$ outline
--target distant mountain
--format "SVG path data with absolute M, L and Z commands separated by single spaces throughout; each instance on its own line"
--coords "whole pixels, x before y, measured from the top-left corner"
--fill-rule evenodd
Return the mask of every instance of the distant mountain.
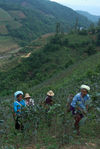
M 95 23 L 99 21 L 98 20 L 100 19 L 100 16 L 93 15 L 87 12 L 83 11 L 77 10 L 78 13 L 86 17 L 91 21 Z
M 79 26 L 88 27 L 90 24 L 91 23 L 86 17 L 82 16 L 71 9 L 67 7 L 61 5 L 57 3 L 49 1 L 50 0 L 0 0 L 0 35 L 8 35 L 13 37 L 16 41 L 20 41 L 20 43 L 23 43 L 28 42 L 44 34 L 48 33 L 55 32 L 56 24 L 58 21 L 61 25 L 61 27 L 63 31 L 68 31 L 68 29 L 73 27 L 74 26 L 77 19 L 78 17 L 78 24 Z

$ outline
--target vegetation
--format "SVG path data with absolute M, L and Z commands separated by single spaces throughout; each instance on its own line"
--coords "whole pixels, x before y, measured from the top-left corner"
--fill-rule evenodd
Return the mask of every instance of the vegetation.
M 35 144 L 36 148 L 40 148 L 44 146 L 44 148 L 48 149 L 49 148 L 59 148 L 63 149 L 65 145 L 76 144 L 82 144 L 86 147 L 88 143 L 88 147 L 93 148 L 99 149 L 99 133 L 98 133 L 100 128 L 99 121 L 99 115 L 100 111 L 99 104 L 100 104 L 99 99 L 99 94 L 100 68 L 100 64 L 99 57 L 100 59 L 100 54 L 95 55 L 89 58 L 85 61 L 73 68 L 70 68 L 70 71 L 65 72 L 61 73 L 58 77 L 57 75 L 51 79 L 38 86 L 34 88 L 28 89 L 28 91 L 34 95 L 35 101 L 36 106 L 34 108 L 25 109 L 24 116 L 24 118 L 25 132 L 21 133 L 22 132 L 16 132 L 14 129 L 14 125 L 12 117 L 12 112 L 8 108 L 12 109 L 11 103 L 13 102 L 13 98 L 12 97 L 8 97 L 8 99 L 6 99 L 0 100 L 1 102 L 1 107 L 2 107 L 0 111 L 1 115 L 1 119 L 5 120 L 0 122 L 3 123 L 2 128 L 1 134 L 2 138 L 1 141 L 1 145 L 5 148 L 6 146 L 10 148 L 12 147 L 17 149 L 21 147 L 22 145 L 22 149 L 26 146 L 30 144 Z M 76 133 L 73 129 L 73 120 L 71 114 L 72 113 L 67 113 L 66 110 L 67 110 L 65 105 L 67 101 L 67 96 L 68 96 L 70 92 L 75 93 L 77 92 L 79 87 L 82 83 L 86 83 L 91 85 L 91 91 L 92 103 L 91 103 L 89 112 L 88 117 L 88 121 L 85 121 L 85 118 L 81 123 L 81 137 L 76 137 Z M 52 117 L 51 126 L 48 126 L 48 122 L 45 118 L 45 111 L 44 107 L 40 106 L 41 101 L 44 101 L 46 92 L 50 88 L 54 88 L 55 92 L 55 96 L 54 98 L 55 104 L 50 110 L 48 114 L 48 118 Z M 97 63 L 97 59 L 99 64 L 95 67 L 95 63 Z M 94 65 L 94 66 L 91 66 L 91 59 Z M 5 108 L 9 110 L 5 111 Z M 35 95 L 36 91 L 38 93 Z M 5 118 L 8 117 L 8 119 Z M 83 70 L 88 70 L 86 71 Z M 84 76 L 84 81 L 83 79 Z M 93 87 L 95 86 L 96 88 Z M 8 139 L 5 138 L 10 138 Z
M 14 48 L 14 50 L 19 48 L 19 46 L 11 37 L 7 36 L 1 36 L 0 39 L 0 54 L 7 53 L 8 51 L 12 51 Z
M 0 139 L 0 145 L 2 149 L 26 149 L 27 146 L 31 147 L 38 149 L 44 148 L 45 149 L 63 149 L 70 145 L 75 145 L 75 144 L 79 147 L 89 149 L 87 148 L 99 149 L 100 143 L 100 136 L 99 132 L 100 128 L 100 106 L 100 86 L 100 56 L 98 40 L 99 34 L 99 25 L 96 29 L 95 27 L 93 32 L 86 30 L 79 31 L 78 29 L 69 34 L 65 34 L 57 30 L 56 34 L 48 37 L 49 38 L 41 38 L 32 42 L 26 47 L 21 50 L 18 57 L 20 58 L 16 61 L 14 61 L 15 56 L 10 62 L 11 66 L 9 65 L 3 69 L 0 70 L 0 94 L 2 98 L 0 101 Z M 73 129 L 73 118 L 71 113 L 67 113 L 67 108 L 66 106 L 68 94 L 75 94 L 79 92 L 79 88 L 81 84 L 88 84 L 91 88 L 91 102 L 89 108 L 88 115 L 80 122 L 81 128 L 81 137 L 76 136 L 76 133 Z M 23 110 L 23 117 L 21 120 L 24 124 L 25 128 L 23 132 L 14 130 L 14 123 L 12 115 L 12 104 L 14 100 L 12 96 L 16 90 L 21 90 L 25 92 L 29 92 L 34 98 L 35 102 L 34 108 L 30 107 Z M 55 92 L 54 104 L 47 113 L 43 104 L 47 91 L 51 89 Z M 31 52 L 31 55 L 27 58 L 20 57 L 22 53 L 26 54 Z
M 27 51 L 33 50 L 33 52 L 30 57 L 26 59 L 22 58 L 20 64 L 19 62 L 15 68 L 14 66 L 11 70 L 10 68 L 9 71 L 1 72 L 1 78 L 0 76 L 1 84 L 2 84 L 0 88 L 1 92 L 3 91 L 5 93 L 6 91 L 9 95 L 9 91 L 12 92 L 17 89 L 17 86 L 21 86 L 25 79 L 27 85 L 30 81 L 32 86 L 36 85 L 51 77 L 61 71 L 66 69 L 67 68 L 71 65 L 81 60 L 83 60 L 87 58 L 88 56 L 93 54 L 96 53 L 96 48 L 94 44 L 92 42 L 92 37 L 91 39 L 88 35 L 86 36 L 85 36 L 74 34 L 65 35 L 61 34 L 56 34 L 55 36 L 50 39 L 44 47 L 40 48 L 41 50 L 34 51 L 31 47 L 33 46 L 31 45 L 30 44 L 28 48 L 27 46 Z
M 87 27 L 89 26 L 91 22 L 87 20 L 87 18 L 81 16 L 71 9 L 67 7 L 65 7 L 59 4 L 46 0 L 24 0 L 26 1 L 18 0 L 1 0 L 0 3 L 0 28 L 2 27 L 4 31 L 5 32 L 0 32 L 0 35 L 10 35 L 14 39 L 22 46 L 26 45 L 28 42 L 39 37 L 44 34 L 48 33 L 55 32 L 56 24 L 58 21 L 61 25 L 61 29 L 63 32 L 67 32 L 69 30 L 74 27 L 76 19 L 77 17 L 79 21 L 78 27 L 79 26 Z M 2 24 L 3 26 L 3 27 L 1 26 Z

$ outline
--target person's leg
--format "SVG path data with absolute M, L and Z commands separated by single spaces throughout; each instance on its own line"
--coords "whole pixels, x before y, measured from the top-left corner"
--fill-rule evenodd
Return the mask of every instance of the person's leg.
M 82 118 L 83 117 L 79 114 L 76 114 L 75 117 L 75 121 L 74 125 L 76 130 L 77 130 L 77 134 L 79 135 L 80 134 L 79 123 Z
M 15 129 L 20 130 L 20 125 L 18 121 L 18 119 L 16 119 L 15 122 Z
M 22 132 L 24 130 L 24 126 L 21 122 L 21 127 L 20 125 Z
M 77 133 L 79 136 L 80 132 L 79 127 L 79 123 L 82 118 L 82 116 L 80 114 L 76 113 L 76 111 L 74 107 L 70 106 L 70 111 L 72 111 L 72 115 L 74 116 L 75 122 L 74 124 L 76 131 L 77 129 Z

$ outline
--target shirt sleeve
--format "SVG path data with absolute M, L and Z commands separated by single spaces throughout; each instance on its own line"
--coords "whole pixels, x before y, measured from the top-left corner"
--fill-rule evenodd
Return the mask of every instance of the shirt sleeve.
M 26 106 L 26 103 L 23 99 L 20 103 L 22 106 L 22 108 Z
M 71 106 L 76 107 L 77 99 L 78 99 L 77 95 L 75 96 L 74 97 L 72 101 Z
M 33 106 L 34 104 L 34 99 L 31 99 L 30 101 L 32 104 Z
M 17 110 L 17 105 L 14 101 L 14 111 L 16 114 Z
M 32 100 L 32 104 L 35 105 L 33 98 Z
M 85 105 L 89 105 L 91 103 L 91 99 L 89 95 L 88 98 L 86 101 Z

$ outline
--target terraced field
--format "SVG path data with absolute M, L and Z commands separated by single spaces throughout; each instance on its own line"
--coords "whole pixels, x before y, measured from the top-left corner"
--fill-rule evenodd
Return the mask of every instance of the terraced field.
M 0 36 L 0 54 L 6 53 L 7 52 L 12 51 L 19 48 L 19 46 L 11 37 L 7 36 Z

